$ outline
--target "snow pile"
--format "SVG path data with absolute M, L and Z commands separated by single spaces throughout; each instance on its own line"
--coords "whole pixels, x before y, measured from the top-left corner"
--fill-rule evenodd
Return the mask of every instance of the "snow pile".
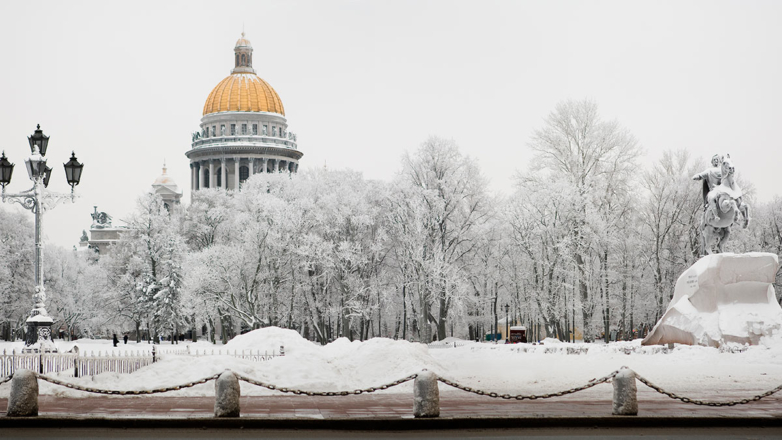
M 730 343 L 758 345 L 762 337 L 771 337 L 782 329 L 782 309 L 776 299 L 773 285 L 778 267 L 778 256 L 770 253 L 727 254 L 704 256 L 680 276 L 676 284 L 673 297 L 665 313 L 649 335 L 643 340 L 643 345 L 678 343 L 718 347 Z
M 237 336 L 226 343 L 224 348 L 231 350 L 250 350 L 270 353 L 275 352 L 280 353 L 280 346 L 284 346 L 286 356 L 287 355 L 312 353 L 319 346 L 303 338 L 294 330 L 278 328 L 279 327 L 269 327 L 256 330 Z
M 279 345 L 285 346 L 285 356 L 260 362 L 223 355 L 198 356 L 170 354 L 160 357 L 160 361 L 129 374 L 105 373 L 93 377 L 63 378 L 68 382 L 105 389 L 128 390 L 153 389 L 183 384 L 220 373 L 228 369 L 278 387 L 296 388 L 308 391 L 348 391 L 382 385 L 427 369 L 438 373 L 448 371 L 432 357 L 424 344 L 378 338 L 362 342 L 342 338 L 322 347 L 304 339 L 295 331 L 270 327 L 253 331 L 235 338 L 222 349 L 224 354 L 227 347 L 231 352 L 244 350 L 279 351 Z M 41 394 L 86 397 L 85 393 L 40 381 Z M 184 396 L 214 396 L 214 384 L 208 383 L 166 394 Z M 241 382 L 241 395 L 268 395 L 279 393 Z M 388 392 L 412 393 L 413 383 L 409 382 Z M 0 397 L 7 395 L 7 390 L 0 386 Z
M 544 338 L 541 342 L 541 344 L 548 345 L 555 345 L 563 343 L 559 339 L 547 337 L 548 338 Z

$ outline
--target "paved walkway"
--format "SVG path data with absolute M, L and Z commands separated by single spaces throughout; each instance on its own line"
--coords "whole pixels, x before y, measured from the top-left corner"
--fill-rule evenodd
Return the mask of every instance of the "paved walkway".
M 327 397 L 290 396 L 242 397 L 240 402 L 242 417 L 255 418 L 296 419 L 399 419 L 412 418 L 412 394 L 376 394 Z M 72 398 L 44 395 L 39 398 L 39 413 L 41 417 L 148 418 L 213 418 L 214 397 L 177 397 L 163 396 L 125 397 L 91 396 L 87 398 Z M 610 417 L 612 409 L 610 391 L 607 396 L 586 400 L 578 394 L 545 400 L 525 401 L 506 400 L 461 393 L 442 393 L 440 401 L 442 418 L 551 418 Z M 757 402 L 729 407 L 712 407 L 681 403 L 660 395 L 644 395 L 639 395 L 639 417 L 672 418 L 782 418 L 782 396 L 772 396 Z M 0 399 L 0 411 L 7 407 L 7 399 Z

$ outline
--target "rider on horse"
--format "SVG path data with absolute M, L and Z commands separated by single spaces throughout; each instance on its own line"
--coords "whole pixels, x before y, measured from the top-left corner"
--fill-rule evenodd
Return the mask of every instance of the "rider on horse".
M 735 169 L 729 154 L 725 157 L 715 155 L 712 159 L 712 168 L 693 176 L 693 180 L 704 180 L 704 211 L 701 224 L 701 255 L 710 254 L 715 246 L 718 253 L 722 253 L 724 244 L 729 239 L 731 226 L 739 220 L 740 215 L 744 217 L 743 227 L 747 228 L 750 220 L 749 207 L 743 202 L 742 191 L 735 179 Z
M 711 191 L 721 183 L 722 174 L 720 165 L 722 161 L 722 157 L 718 154 L 715 154 L 711 160 L 712 167 L 700 173 L 693 176 L 693 180 L 704 180 L 703 189 L 704 210 L 708 208 L 708 193 Z

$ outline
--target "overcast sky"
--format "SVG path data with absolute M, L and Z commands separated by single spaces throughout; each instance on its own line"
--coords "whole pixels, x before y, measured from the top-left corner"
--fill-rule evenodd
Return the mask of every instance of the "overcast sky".
M 567 2 L 413 1 L 318 1 L 184 2 L 0 2 L 0 128 L 3 151 L 17 166 L 9 192 L 30 188 L 23 161 L 30 154 L 26 138 L 39 122 L 51 139 L 47 156 L 54 169 L 50 190 L 67 192 L 62 165 L 74 150 L 85 166 L 78 203 L 61 205 L 45 216 L 45 233 L 51 243 L 73 246 L 91 222 L 92 205 L 121 220 L 161 172 L 162 162 L 190 200 L 189 160 L 185 157 L 209 92 L 233 68 L 233 47 L 243 28 L 254 49 L 254 68 L 281 96 L 289 123 L 304 154 L 299 167 L 361 170 L 366 178 L 390 180 L 400 168 L 400 157 L 431 135 L 453 138 L 466 154 L 477 159 L 496 192 L 512 192 L 514 174 L 528 166 L 530 135 L 560 100 L 590 98 L 598 102 L 603 118 L 616 119 L 634 134 L 646 151 L 644 161 L 656 161 L 666 149 L 687 148 L 693 156 L 707 158 L 716 152 L 731 153 L 742 176 L 755 184 L 759 201 L 769 201 L 781 192 L 778 175 L 782 157 L 782 146 L 777 131 L 782 121 L 782 1 Z M 22 209 L 6 204 L 1 209 Z

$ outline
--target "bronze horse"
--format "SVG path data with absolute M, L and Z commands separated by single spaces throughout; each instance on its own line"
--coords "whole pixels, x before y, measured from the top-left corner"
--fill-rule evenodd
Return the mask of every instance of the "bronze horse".
M 703 214 L 701 224 L 701 255 L 723 252 L 723 246 L 727 241 L 730 235 L 730 228 L 739 220 L 739 216 L 743 217 L 742 228 L 747 228 L 750 221 L 749 206 L 742 201 L 742 192 L 735 180 L 735 168 L 728 154 L 723 160 L 721 166 L 721 183 L 708 192 L 708 206 Z

